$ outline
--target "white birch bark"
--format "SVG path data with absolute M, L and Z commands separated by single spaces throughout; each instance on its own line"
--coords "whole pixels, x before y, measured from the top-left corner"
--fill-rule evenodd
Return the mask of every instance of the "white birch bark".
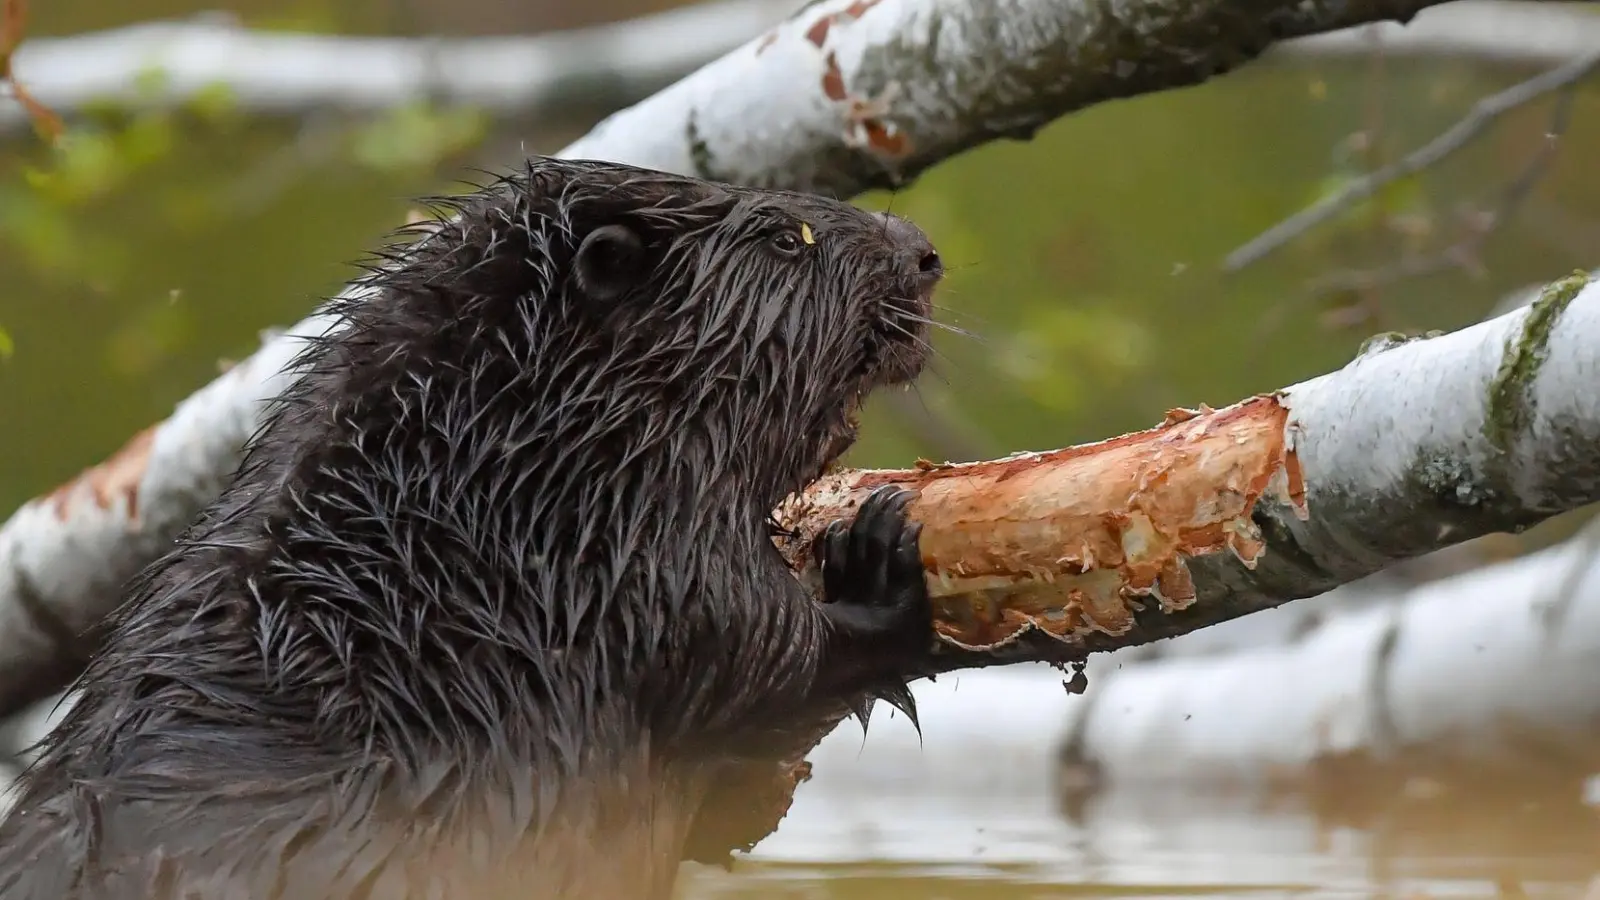
M 294 114 L 327 107 L 377 112 L 430 96 L 440 102 L 467 104 L 499 118 L 534 119 L 580 101 L 586 107 L 634 102 L 745 42 L 794 11 L 797 0 L 715 0 L 615 24 L 548 34 L 458 38 L 357 37 L 250 30 L 223 16 L 209 14 L 189 20 L 159 21 L 67 37 L 28 39 L 15 54 L 16 76 L 44 103 L 62 115 L 105 100 L 130 108 L 180 103 L 213 86 L 225 86 L 241 109 L 257 114 Z M 1410 24 L 1382 23 L 1288 41 L 1273 48 L 1272 57 L 1324 59 L 1363 55 L 1380 46 L 1386 54 L 1528 64 L 1556 64 L 1600 44 L 1600 20 L 1584 13 L 1582 3 L 1531 3 L 1524 0 L 1463 0 L 1426 12 Z M 0 131 L 28 122 L 20 107 L 0 104 Z M 150 84 L 142 76 L 159 69 L 161 82 Z
M 1066 710 L 1062 758 L 1081 787 L 1293 786 L 1314 788 L 1320 777 L 1352 771 L 1493 778 L 1497 781 L 1567 783 L 1574 789 L 1600 768 L 1600 560 L 1594 534 L 1585 534 L 1554 548 L 1417 587 L 1401 600 L 1337 614 L 1298 641 L 1216 655 L 1172 658 L 1094 672 L 1089 695 Z
M 1313 629 L 1330 615 L 1403 601 L 1417 585 L 1447 575 L 1477 569 L 1518 545 L 1511 542 L 1489 545 L 1480 539 L 1452 545 L 1414 558 L 1398 561 L 1364 578 L 1344 583 L 1322 594 L 1277 609 L 1271 616 L 1250 616 L 1182 635 L 1172 640 L 1119 651 L 1109 657 L 1119 666 L 1136 661 L 1177 656 L 1216 655 L 1295 640 Z M 1488 313 L 1491 319 L 1528 306 L 1542 295 L 1547 285 L 1532 284 L 1510 292 Z M 1600 280 L 1600 269 L 1587 273 L 1591 281 Z
M 961 0 L 823 0 L 659 94 L 606 120 L 561 155 L 598 157 L 746 183 L 853 195 L 869 187 L 897 183 L 960 151 L 998 137 L 1025 135 L 1064 113 L 1106 100 L 1196 83 L 1256 57 L 1277 39 L 1319 33 L 1392 17 L 1407 18 L 1437 0 L 1379 0 L 1358 4 L 1325 0 L 1150 0 L 1125 4 L 1024 0 L 977 4 Z M 75 636 L 116 604 L 120 583 L 153 558 L 203 505 L 215 497 L 257 422 L 263 400 L 277 391 L 301 336 L 328 327 L 314 315 L 179 405 L 173 416 L 132 441 L 119 455 L 55 492 L 24 505 L 0 530 L 0 716 L 61 689 L 82 655 Z M 1266 594 L 1305 596 L 1387 558 L 1428 549 L 1428 534 L 1334 552 L 1337 530 L 1324 532 L 1311 575 L 1272 561 L 1266 581 L 1219 574 L 1218 588 L 1246 608 Z M 1517 466 L 1517 479 L 1503 486 L 1490 473 L 1474 470 L 1476 445 L 1448 446 L 1452 428 L 1471 429 L 1471 419 L 1430 432 L 1405 431 L 1423 442 L 1409 449 L 1441 453 L 1425 475 L 1473 498 L 1483 489 L 1551 487 Z M 1418 519 L 1438 543 L 1444 518 L 1495 527 L 1526 516 L 1518 495 L 1492 494 L 1481 506 Z M 1372 462 L 1335 437 L 1314 437 L 1307 446 L 1319 463 Z M 1340 415 L 1335 389 L 1309 388 L 1302 403 L 1317 415 Z M 1572 461 L 1536 442 L 1516 452 L 1568 473 Z M 1451 377 L 1450 355 L 1436 355 L 1430 377 Z M 1440 415 L 1471 414 L 1470 399 L 1438 409 Z M 1382 359 L 1411 359 L 1418 349 L 1406 346 L 1383 354 Z M 1468 454 L 1464 470 L 1449 470 L 1456 448 Z M 1597 418 L 1586 408 L 1576 427 L 1594 427 Z M 1426 401 L 1413 397 L 1412 415 L 1426 416 Z M 1348 500 L 1339 488 L 1329 494 L 1333 509 Z M 1562 332 L 1590 327 L 1582 316 Z M 1550 430 L 1551 420 L 1535 416 L 1534 427 Z
M 1385 55 L 1418 58 L 1471 59 L 1476 61 L 1526 65 L 1557 65 L 1600 46 L 1600 22 L 1592 13 L 1592 4 L 1584 2 L 1527 2 L 1523 0 L 1462 0 L 1423 13 L 1410 25 L 1388 22 L 1303 38 L 1282 45 L 1286 56 L 1308 59 L 1346 57 L 1381 50 Z
M 186 20 L 160 21 L 59 38 L 29 39 L 14 56 L 14 74 L 38 100 L 63 115 L 92 103 L 111 101 L 128 108 L 180 103 L 218 85 L 226 88 L 241 108 L 255 114 L 299 113 L 320 108 L 383 110 L 425 98 L 474 106 L 497 116 L 533 118 L 575 101 L 593 105 L 634 102 L 748 40 L 793 12 L 795 0 L 714 0 L 610 25 L 534 35 L 460 38 L 361 37 L 249 30 L 223 15 L 209 14 Z M 26 124 L 26 114 L 15 104 L 0 104 L 0 129 Z M 143 76 L 156 72 L 162 77 L 154 83 Z

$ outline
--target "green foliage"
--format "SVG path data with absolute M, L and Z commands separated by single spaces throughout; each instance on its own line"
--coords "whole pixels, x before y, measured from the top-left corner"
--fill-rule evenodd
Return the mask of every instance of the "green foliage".
M 423 102 L 406 104 L 356 129 L 352 136 L 350 148 L 354 161 L 379 171 L 394 172 L 432 170 L 443 160 L 454 156 L 478 144 L 487 134 L 490 119 L 476 110 L 459 107 L 439 107 Z
M 108 101 L 93 105 L 51 145 L 30 147 L 30 152 L 20 156 L 12 173 L 0 173 L 0 240 L 19 251 L 24 263 L 47 278 L 101 284 L 119 277 L 128 258 L 126 235 L 103 229 L 97 215 L 160 177 L 159 171 L 182 157 L 183 144 L 197 133 L 225 131 L 239 120 L 231 94 L 223 85 L 199 90 L 188 102 L 169 108 L 147 107 L 132 115 Z M 148 69 L 135 80 L 136 95 L 154 96 L 164 87 L 166 75 L 158 69 Z
M 130 318 L 115 329 L 107 343 L 108 361 L 115 374 L 131 376 L 145 375 L 185 347 L 194 338 L 195 324 L 193 310 L 182 302 L 182 291 L 172 290 L 163 302 L 145 302 L 134 309 Z
M 188 230 L 225 225 L 240 213 L 237 196 L 260 194 L 247 183 L 254 172 L 219 171 L 214 165 L 196 169 L 194 147 L 237 136 L 248 124 L 227 84 L 215 84 L 199 90 L 174 107 L 141 104 L 136 113 L 109 102 L 94 104 L 52 145 L 30 147 L 9 172 L 0 171 L 0 239 L 28 267 L 47 278 L 103 288 L 125 277 L 128 241 L 125 230 L 103 228 L 104 215 L 139 197 L 141 228 Z M 470 109 L 433 107 L 419 102 L 343 128 L 338 140 L 318 144 L 318 152 L 265 160 L 258 171 L 266 183 L 283 182 L 278 168 L 288 165 L 290 178 L 307 178 L 315 169 L 352 165 L 389 174 L 428 172 L 481 141 L 487 130 L 487 118 Z M 142 73 L 135 83 L 136 95 L 157 96 L 168 83 L 165 72 L 152 68 Z
M 1135 374 L 1148 362 L 1153 338 L 1141 324 L 1107 304 L 1085 305 L 1080 301 L 1073 306 L 1031 305 L 1022 312 L 1022 324 L 995 347 L 994 362 L 999 373 L 1012 380 L 1018 390 L 1042 409 L 1056 414 L 1073 413 L 1095 402 L 1097 391 L 1112 390 Z
M 167 157 L 176 141 L 172 123 L 160 115 L 136 118 L 120 129 L 86 127 L 69 130 L 51 151 L 49 162 L 40 166 L 25 166 L 23 172 L 26 184 L 47 203 L 63 207 L 81 207 L 113 192 L 150 165 Z
M 149 285 L 148 246 L 166 240 L 181 242 L 232 231 L 287 193 L 350 168 L 413 181 L 431 177 L 443 164 L 474 147 L 487 133 L 488 119 L 474 110 L 415 103 L 378 116 L 328 125 L 322 140 L 284 141 L 270 125 L 244 115 L 230 86 L 218 83 L 199 89 L 177 104 L 98 102 L 82 108 L 57 140 L 13 144 L 16 152 L 0 156 L 0 268 L 12 273 L 12 290 L 24 272 L 36 290 L 65 295 L 77 306 L 102 297 L 118 304 L 102 342 L 105 365 L 117 376 L 146 377 L 207 338 L 197 315 L 216 301 L 183 299 L 185 283 Z M 150 67 L 133 82 L 133 94 L 144 101 L 162 95 L 170 85 L 167 72 Z M 0 332 L 0 359 L 10 358 L 15 350 L 11 331 Z M 340 262 L 336 255 L 320 261 L 327 266 Z M 27 332 L 22 322 L 6 323 Z

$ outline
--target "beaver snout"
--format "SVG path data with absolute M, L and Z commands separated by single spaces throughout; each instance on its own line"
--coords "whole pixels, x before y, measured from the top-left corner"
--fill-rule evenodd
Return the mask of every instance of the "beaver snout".
M 897 268 L 903 276 L 916 281 L 924 292 L 930 292 L 941 278 L 944 272 L 941 259 L 931 241 L 919 227 L 909 220 L 886 213 L 878 213 L 879 218 L 884 221 L 884 234 L 894 246 Z
M 863 348 L 863 367 L 876 384 L 900 384 L 914 379 L 921 370 L 929 355 L 928 328 L 933 322 L 933 292 L 945 273 L 942 262 L 930 239 L 919 227 L 909 220 L 885 213 L 878 213 L 883 236 L 888 245 L 891 279 Z
M 945 273 L 942 261 L 931 241 L 917 225 L 906 219 L 886 213 L 878 213 L 878 217 L 883 224 L 883 234 L 891 245 L 892 261 L 896 284 L 890 306 L 898 312 L 909 315 L 913 321 L 926 325 L 932 311 L 932 294 Z

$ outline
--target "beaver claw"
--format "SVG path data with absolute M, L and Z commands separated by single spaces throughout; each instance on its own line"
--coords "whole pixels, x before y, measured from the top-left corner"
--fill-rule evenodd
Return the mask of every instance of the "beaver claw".
M 892 484 L 877 489 L 863 502 L 853 522 L 834 520 L 813 545 L 823 577 L 825 611 L 836 629 L 855 639 L 866 639 L 876 645 L 891 644 L 917 654 L 928 647 L 932 632 L 932 613 L 919 551 L 921 524 L 907 521 L 905 510 L 915 493 Z
M 835 520 L 818 538 L 813 548 L 824 579 L 823 609 L 837 637 L 850 647 L 847 652 L 864 678 L 867 692 L 851 700 L 851 709 L 866 729 L 875 700 L 882 698 L 906 715 L 920 735 L 916 704 L 904 677 L 931 645 L 933 632 L 931 606 L 920 556 L 921 524 L 907 521 L 905 510 L 915 493 L 891 484 L 875 490 L 862 504 L 853 521 Z

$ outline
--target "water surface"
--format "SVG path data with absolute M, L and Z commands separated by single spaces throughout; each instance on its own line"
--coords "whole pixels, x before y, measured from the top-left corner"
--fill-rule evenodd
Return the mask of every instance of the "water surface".
M 1066 694 L 1048 669 L 987 671 L 919 687 L 923 741 L 903 719 L 874 721 L 866 739 L 853 721 L 842 726 L 811 756 L 817 770 L 779 830 L 730 873 L 699 866 L 686 867 L 679 885 L 682 898 L 929 898 L 1009 900 L 1060 897 L 1298 897 L 1302 898 L 1549 897 L 1600 898 L 1600 829 L 1600 812 L 1577 801 L 1562 803 L 1517 796 L 1445 805 L 1419 801 L 1365 807 L 1359 818 L 1314 808 L 1306 798 L 1283 796 L 1271 799 L 1176 789 L 1110 791 L 1076 806 L 1061 803 L 1052 787 L 1052 759 L 1064 707 L 1080 699 Z

